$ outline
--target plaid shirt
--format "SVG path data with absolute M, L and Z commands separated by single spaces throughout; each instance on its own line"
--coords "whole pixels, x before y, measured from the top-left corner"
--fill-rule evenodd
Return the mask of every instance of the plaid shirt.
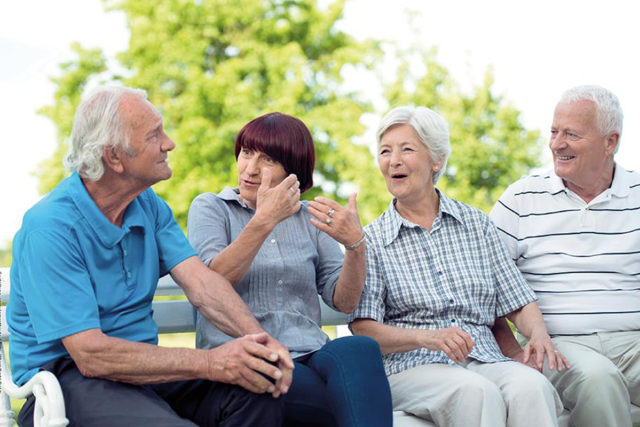
M 491 331 L 495 318 L 503 316 L 535 300 L 535 295 L 507 254 L 493 224 L 487 215 L 476 209 L 448 198 L 439 192 L 440 198 L 439 211 L 430 231 L 401 217 L 395 209 L 395 199 L 381 216 L 365 228 L 367 239 L 367 276 L 365 289 L 359 304 L 349 319 L 368 318 L 396 327 L 429 329 L 433 330 L 456 326 L 469 333 L 475 344 L 469 357 L 482 362 L 495 362 L 509 360 L 501 352 Z M 427 363 L 455 363 L 443 352 L 421 348 L 412 351 L 384 355 L 385 367 L 388 376 Z

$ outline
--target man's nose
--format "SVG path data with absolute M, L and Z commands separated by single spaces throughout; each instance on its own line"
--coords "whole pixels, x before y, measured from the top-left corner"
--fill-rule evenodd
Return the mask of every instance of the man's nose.
M 169 135 L 164 134 L 164 138 L 162 142 L 161 149 L 164 151 L 170 151 L 174 149 L 176 144 L 175 143 L 172 139 L 167 136 Z
M 566 146 L 566 142 L 561 132 L 557 132 L 559 133 L 553 134 L 551 136 L 549 142 L 549 146 L 552 151 L 555 151 L 563 148 Z

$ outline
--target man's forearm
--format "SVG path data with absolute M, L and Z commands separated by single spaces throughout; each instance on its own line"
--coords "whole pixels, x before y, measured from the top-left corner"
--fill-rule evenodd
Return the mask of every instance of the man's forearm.
M 82 374 L 88 377 L 96 377 L 136 384 L 145 384 L 201 378 L 209 378 L 206 350 L 198 350 L 182 348 L 168 348 L 116 338 L 108 337 L 99 330 L 93 329 L 78 333 L 63 339 L 63 343 L 69 352 Z
M 516 358 L 523 351 L 516 339 L 507 322 L 504 318 L 496 318 L 492 331 L 501 350 L 504 355 L 511 358 Z
M 247 306 L 228 281 L 221 275 L 211 270 L 194 256 L 182 262 L 172 269 L 171 274 L 174 279 L 184 290 L 187 297 L 192 305 L 212 324 L 230 336 L 237 337 L 248 334 L 259 333 L 263 331 L 262 327 L 252 314 Z

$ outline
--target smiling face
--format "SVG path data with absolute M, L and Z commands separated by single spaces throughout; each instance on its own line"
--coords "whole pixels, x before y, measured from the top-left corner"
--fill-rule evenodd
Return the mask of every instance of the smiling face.
M 168 151 L 174 150 L 175 144 L 164 131 L 162 118 L 158 111 L 146 100 L 136 95 L 123 95 L 120 106 L 120 113 L 124 119 L 125 132 L 129 131 L 130 141 L 130 146 L 121 157 L 123 171 L 131 181 L 144 188 L 171 177 L 172 171 L 168 164 Z
M 254 209 L 256 208 L 257 196 L 257 192 L 261 184 L 263 169 L 269 169 L 272 175 L 270 188 L 275 187 L 286 178 L 287 174 L 282 164 L 262 152 L 243 147 L 240 151 L 237 158 L 238 180 L 238 184 L 240 195 L 247 205 Z
M 442 166 L 442 162 L 433 162 L 427 148 L 421 141 L 413 128 L 408 125 L 399 125 L 391 128 L 381 136 L 378 152 L 378 161 L 380 169 L 385 179 L 388 190 L 400 203 L 407 206 L 424 200 L 435 195 L 435 189 L 432 177 Z
M 549 145 L 552 152 L 555 173 L 562 179 L 567 187 L 584 199 L 592 199 L 611 185 L 614 163 L 613 156 L 618 140 L 617 132 L 602 134 L 597 126 L 596 105 L 591 101 L 579 101 L 568 103 L 559 103 L 555 109 Z

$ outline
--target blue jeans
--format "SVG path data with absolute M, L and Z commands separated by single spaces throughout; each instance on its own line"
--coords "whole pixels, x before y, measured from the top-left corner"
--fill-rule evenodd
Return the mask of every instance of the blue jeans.
M 372 427 L 392 426 L 392 407 L 390 390 L 382 362 L 382 357 L 378 344 L 370 338 L 361 336 L 351 336 L 332 340 L 315 352 L 296 360 L 291 388 L 285 396 L 285 426 L 363 426 Z

